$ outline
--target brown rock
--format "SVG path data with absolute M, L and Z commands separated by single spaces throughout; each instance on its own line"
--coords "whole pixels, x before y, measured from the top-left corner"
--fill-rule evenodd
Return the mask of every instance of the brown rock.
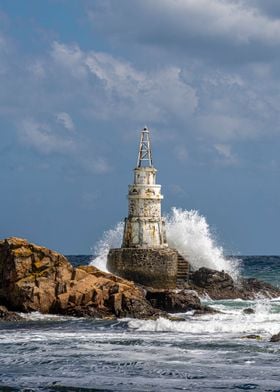
M 200 300 L 197 294 L 190 290 L 182 290 L 178 291 L 172 290 L 164 290 L 148 289 L 146 297 L 152 306 L 171 313 L 176 312 L 185 312 L 191 310 L 197 310 L 202 308 Z
M 272 336 L 270 340 L 270 342 L 280 342 L 280 331 L 279 333 Z
M 248 315 L 251 314 L 255 314 L 255 310 L 251 308 L 245 308 L 244 310 L 243 308 L 243 313 Z
M 203 267 L 191 274 L 189 284 L 190 288 L 196 291 L 201 295 L 206 295 L 213 299 L 234 299 L 239 298 L 249 300 L 261 296 L 268 298 L 274 298 L 280 296 L 280 290 L 267 283 L 258 280 L 253 278 L 247 279 L 242 279 L 238 282 L 235 282 L 229 274 L 223 271 L 218 271 Z
M 8 310 L 5 306 L 1 306 L 0 304 L 0 322 L 3 321 L 18 321 L 23 320 L 23 318 L 17 314 L 13 312 L 8 311 Z
M 8 305 L 13 309 L 17 310 L 26 311 L 39 310 L 44 313 L 48 313 L 56 300 L 56 289 L 59 284 L 63 285 L 70 280 L 73 272 L 73 268 L 65 257 L 55 252 L 43 247 L 28 243 L 26 240 L 17 238 L 11 238 L 0 241 L 0 301 Z
M 43 313 L 55 313 L 79 316 L 100 317 L 127 317 L 148 318 L 167 315 L 154 307 L 145 299 L 145 291 L 131 282 L 103 272 L 92 266 L 82 266 L 75 269 L 65 257 L 49 249 L 32 244 L 25 240 L 17 238 L 10 238 L 0 241 L 0 301 L 5 304 L 11 309 L 28 312 L 37 310 Z
M 251 339 L 256 340 L 260 340 L 263 338 L 259 335 L 251 334 L 250 335 L 246 335 L 241 337 L 243 339 Z

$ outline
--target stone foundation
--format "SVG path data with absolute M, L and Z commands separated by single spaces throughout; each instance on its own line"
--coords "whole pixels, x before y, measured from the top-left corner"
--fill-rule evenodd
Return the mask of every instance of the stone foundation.
M 128 280 L 132 280 L 143 285 L 155 288 L 176 288 L 177 270 L 177 263 L 178 255 L 177 251 L 169 248 L 120 248 L 116 249 L 111 249 L 108 255 L 107 262 L 107 267 L 110 272 Z

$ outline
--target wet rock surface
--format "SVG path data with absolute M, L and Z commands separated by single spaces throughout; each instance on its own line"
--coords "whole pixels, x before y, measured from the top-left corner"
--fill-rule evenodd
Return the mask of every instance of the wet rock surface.
M 265 282 L 260 281 L 254 278 L 246 279 L 242 279 L 236 283 L 228 273 L 203 267 L 192 273 L 189 283 L 189 288 L 195 290 L 200 295 L 208 296 L 214 300 L 225 299 L 236 299 L 238 298 L 248 300 L 258 298 L 256 297 L 274 298 L 280 296 L 280 290 Z
M 270 342 L 280 342 L 280 331 L 279 333 L 272 336 L 270 340 Z
M 248 315 L 253 314 L 255 314 L 255 310 L 251 308 L 245 308 L 244 310 L 243 308 L 243 313 Z
M 103 272 L 92 266 L 82 266 L 75 269 L 65 257 L 58 253 L 43 247 L 32 244 L 23 239 L 15 238 L 11 238 L 0 241 L 0 303 L 5 305 L 9 310 L 13 310 L 26 312 L 35 311 L 46 313 L 64 314 L 69 315 L 107 318 L 122 317 L 153 318 L 166 315 L 162 311 L 153 308 L 146 299 L 144 290 L 131 282 Z
M 34 311 L 83 317 L 114 318 L 128 317 L 146 319 L 162 317 L 169 317 L 168 313 L 186 312 L 193 309 L 195 315 L 218 312 L 210 307 L 202 305 L 198 295 L 208 296 L 214 299 L 253 299 L 260 296 L 269 297 L 275 297 L 280 296 L 280 290 L 266 283 L 253 279 L 244 279 L 237 285 L 227 273 L 213 270 L 206 268 L 201 268 L 197 271 L 193 272 L 186 288 L 181 290 L 145 288 L 125 279 L 103 272 L 92 266 L 81 266 L 74 268 L 63 255 L 41 246 L 35 245 L 23 239 L 13 237 L 0 241 L 0 304 L 6 306 L 9 311 L 18 311 L 27 312 Z M 4 309 L 2 319 L 17 316 L 5 315 Z
M 1 306 L 0 304 L 0 322 L 3 321 L 20 321 L 24 319 L 21 316 L 14 312 L 9 311 L 5 306 Z
M 241 337 L 241 339 L 247 339 L 258 340 L 262 340 L 262 337 L 259 335 L 253 334 L 249 334 L 251 335 L 246 335 Z
M 147 292 L 146 297 L 153 307 L 155 307 L 170 313 L 181 313 L 189 311 L 194 310 L 196 314 L 202 314 L 211 312 L 215 313 L 215 310 L 209 307 L 202 305 L 197 293 L 191 290 L 183 289 L 185 290 L 158 290 L 149 288 Z

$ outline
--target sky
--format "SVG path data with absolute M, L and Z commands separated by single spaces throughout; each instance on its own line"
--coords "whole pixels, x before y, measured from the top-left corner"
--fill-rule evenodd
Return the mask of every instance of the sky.
M 196 209 L 205 216 L 219 242 L 228 254 L 280 254 L 279 228 L 280 222 L 280 82 L 280 0 L 100 0 L 0 0 L 0 238 L 18 236 L 67 254 L 88 254 L 103 232 L 122 220 L 127 214 L 127 186 L 132 180 L 132 171 L 136 163 L 140 131 L 146 124 L 151 132 L 154 161 L 164 196 L 163 210 L 166 214 L 173 205 L 187 210 Z

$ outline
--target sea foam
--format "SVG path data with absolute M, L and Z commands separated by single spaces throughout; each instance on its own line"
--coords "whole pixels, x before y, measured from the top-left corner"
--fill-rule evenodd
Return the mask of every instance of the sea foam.
M 223 248 L 218 246 L 207 222 L 204 216 L 200 215 L 197 211 L 193 210 L 189 211 L 173 207 L 170 212 L 165 216 L 166 222 L 167 239 L 169 246 L 176 249 L 189 260 L 194 269 L 198 269 L 201 267 L 207 267 L 221 271 L 225 271 L 235 278 L 237 278 L 239 273 L 239 261 L 236 259 L 227 259 L 224 255 Z M 108 252 L 112 248 L 116 248 L 121 246 L 123 230 L 123 223 L 118 223 L 114 228 L 104 232 L 103 236 L 97 243 L 94 248 L 94 253 L 96 256 L 91 262 L 91 264 L 106 272 L 106 261 Z
M 219 339 L 223 336 L 228 335 L 238 337 L 247 334 L 259 334 L 267 338 L 274 334 L 279 332 L 280 314 L 271 312 L 271 306 L 269 301 L 257 301 L 255 305 L 255 314 L 249 315 L 244 314 L 241 309 L 236 309 L 228 307 L 223 308 L 222 313 L 208 315 L 204 315 L 184 321 L 173 321 L 163 318 L 159 318 L 156 320 L 131 320 L 127 323 L 130 329 L 145 332 L 164 332 L 183 333 L 187 336 L 192 336 L 199 335 L 201 339 L 203 335 L 209 338 L 210 334 L 212 339 Z

